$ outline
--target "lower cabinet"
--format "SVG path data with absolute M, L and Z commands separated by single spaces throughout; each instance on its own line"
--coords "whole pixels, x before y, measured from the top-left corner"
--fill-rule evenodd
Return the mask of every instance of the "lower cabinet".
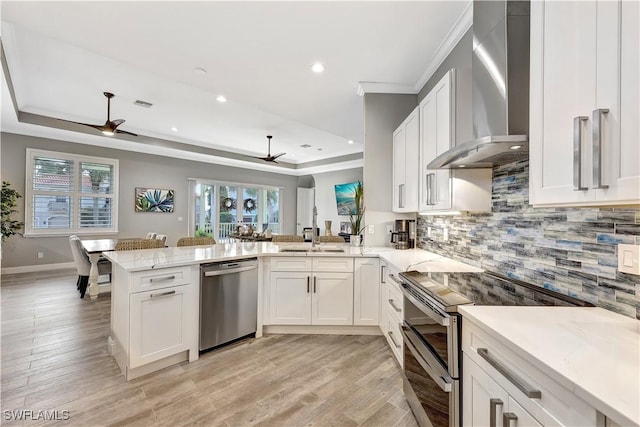
M 157 360 L 162 359 L 189 348 L 188 338 L 190 335 L 187 326 L 191 327 L 187 317 L 189 312 L 192 308 L 190 304 L 196 298 L 194 286 L 185 285 L 175 287 L 137 293 L 130 295 L 130 368 L 135 368 Z
M 298 263 L 301 269 L 305 264 L 295 260 L 287 262 L 286 258 L 274 258 L 271 263 L 272 267 L 269 283 L 269 323 L 273 325 L 353 325 L 354 288 L 353 273 L 353 258 L 347 262 L 343 259 L 337 259 L 333 263 L 331 258 L 324 258 L 312 263 L 313 268 L 308 271 L 273 271 L 273 267 L 291 270 L 296 270 Z
M 495 427 L 500 425 L 504 427 L 512 426 L 543 426 L 533 416 L 524 409 L 496 382 L 479 366 L 465 354 L 463 358 L 463 417 L 463 426 L 486 426 Z
M 382 261 L 380 267 L 381 274 L 380 293 L 380 319 L 379 326 L 387 341 L 396 359 L 401 366 L 403 365 L 403 338 L 401 332 L 401 323 L 403 319 L 403 298 L 399 283 L 396 280 L 399 270 L 394 266 Z
M 354 317 L 353 325 L 359 325 L 378 326 L 380 315 L 379 294 L 380 296 L 380 280 L 381 276 L 380 267 L 380 263 L 378 258 L 356 258 L 354 262 Z

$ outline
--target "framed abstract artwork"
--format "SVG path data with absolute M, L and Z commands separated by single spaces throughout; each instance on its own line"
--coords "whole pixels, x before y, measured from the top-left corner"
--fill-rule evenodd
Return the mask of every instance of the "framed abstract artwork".
M 135 190 L 135 212 L 155 212 L 170 213 L 174 211 L 174 190 L 136 187 Z

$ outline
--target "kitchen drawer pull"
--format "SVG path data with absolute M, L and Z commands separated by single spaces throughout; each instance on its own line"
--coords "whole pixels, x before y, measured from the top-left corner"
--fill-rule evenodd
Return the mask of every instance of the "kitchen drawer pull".
M 176 291 L 175 290 L 171 290 L 173 291 L 164 292 L 156 294 L 152 294 L 151 293 L 150 298 L 154 298 L 166 296 L 172 295 L 176 293 Z
M 167 281 L 176 279 L 176 276 L 174 275 L 169 275 L 171 276 L 156 277 L 149 279 L 150 283 L 157 282 Z
M 484 348 L 478 348 L 477 351 L 479 355 L 513 384 L 529 398 L 541 399 L 541 391 L 531 387 L 517 375 L 505 367 L 497 360 L 489 354 L 488 349 Z
M 492 427 L 497 427 L 496 420 L 497 422 L 497 418 L 496 407 L 499 405 L 503 405 L 503 401 L 501 399 L 497 398 L 491 398 L 490 401 L 490 417 L 489 426 Z
M 582 186 L 582 122 L 587 121 L 589 117 L 585 116 L 578 116 L 574 118 L 573 127 L 573 191 L 585 191 L 589 189 Z
M 606 189 L 610 187 L 602 183 L 603 165 L 603 160 L 602 156 L 603 152 L 602 146 L 603 142 L 602 123 L 603 115 L 610 113 L 608 109 L 597 109 L 593 111 L 592 139 L 593 147 L 593 189 Z
M 398 349 L 402 348 L 401 347 L 395 340 L 393 336 L 393 332 L 392 331 L 388 331 L 388 334 L 395 347 Z
M 514 425 L 518 424 L 517 423 L 517 415 L 511 412 L 507 412 L 503 414 L 503 427 L 510 427 L 510 423 L 511 421 L 515 421 L 516 422 Z
M 393 299 L 388 299 L 389 304 L 391 305 L 396 312 L 402 312 L 402 309 L 397 307 L 395 304 Z

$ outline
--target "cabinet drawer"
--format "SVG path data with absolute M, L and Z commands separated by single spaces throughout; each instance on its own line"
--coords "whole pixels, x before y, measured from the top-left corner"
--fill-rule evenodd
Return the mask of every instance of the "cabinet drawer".
M 311 259 L 313 260 L 312 267 L 314 272 L 353 272 L 353 267 L 354 265 L 353 258 L 349 257 L 315 257 Z
M 400 318 L 392 313 L 388 313 L 387 320 L 386 328 L 385 334 L 388 342 L 396 358 L 401 366 L 403 365 L 403 338 L 400 329 Z
M 130 292 L 133 293 L 174 286 L 182 285 L 191 283 L 191 266 L 186 266 L 184 267 L 143 271 L 131 273 Z
M 312 267 L 312 259 L 305 257 L 271 257 L 271 271 L 311 271 Z
M 566 388 L 485 331 L 464 317 L 462 345 L 463 351 L 507 391 L 523 408 L 544 425 L 597 425 L 597 411 Z M 528 397 L 507 375 L 520 380 L 528 389 L 540 391 L 540 398 Z M 488 356 L 493 362 L 488 361 Z
M 393 287 L 387 286 L 387 294 L 385 299 L 386 303 L 385 306 L 390 315 L 393 315 L 401 319 L 403 318 L 403 296 L 401 292 L 397 289 Z
M 388 283 L 389 287 L 401 292 L 399 273 L 401 271 L 391 265 L 388 265 L 387 272 L 385 279 L 386 283 Z

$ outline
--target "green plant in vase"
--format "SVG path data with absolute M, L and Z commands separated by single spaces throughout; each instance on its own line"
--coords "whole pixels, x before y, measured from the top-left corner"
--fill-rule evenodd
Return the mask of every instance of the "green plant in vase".
M 359 246 L 361 243 L 360 233 L 364 230 L 363 217 L 365 212 L 365 208 L 363 205 L 363 185 L 359 180 L 354 186 L 355 207 L 353 211 L 350 215 L 351 229 L 351 241 L 354 246 Z

